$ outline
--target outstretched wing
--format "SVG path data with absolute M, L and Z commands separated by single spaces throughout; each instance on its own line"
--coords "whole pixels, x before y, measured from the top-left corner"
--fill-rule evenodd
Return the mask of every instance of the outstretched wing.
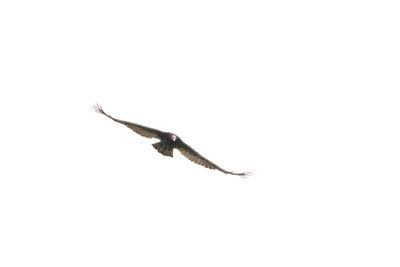
M 187 144 L 180 140 L 179 143 L 176 148 L 188 159 L 193 162 L 207 168 L 212 169 L 216 169 L 226 174 L 236 175 L 241 176 L 248 176 L 252 174 L 249 172 L 237 173 L 229 171 L 227 171 L 223 169 L 214 163 L 207 159 L 201 155 Z
M 113 120 L 126 126 L 138 134 L 145 137 L 150 138 L 156 138 L 160 139 L 163 132 L 156 129 L 155 129 L 137 124 L 121 120 L 114 118 L 103 111 L 102 107 L 100 105 L 96 104 L 92 107 L 96 110 L 95 111 L 104 115 Z

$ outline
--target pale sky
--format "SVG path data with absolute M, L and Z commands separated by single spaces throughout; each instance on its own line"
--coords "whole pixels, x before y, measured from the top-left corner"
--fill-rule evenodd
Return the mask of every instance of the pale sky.
M 142 1 L 40 1 L 1 1 L 0 6 L 0 109 L 1 115 L 0 148 L 0 266 L 97 266 L 212 266 L 400 266 L 399 165 L 400 63 L 399 10 L 394 1 Z M 251 171 L 254 175 L 246 179 L 203 168 L 189 161 L 176 150 L 173 158 L 162 156 L 150 145 L 158 140 L 147 139 L 93 111 L 92 105 L 97 102 L 114 117 L 175 133 L 201 154 L 225 169 L 238 172 Z

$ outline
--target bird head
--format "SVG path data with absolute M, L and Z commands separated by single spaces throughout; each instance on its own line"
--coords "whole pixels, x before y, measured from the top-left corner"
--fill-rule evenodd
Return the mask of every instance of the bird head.
M 172 134 L 170 137 L 173 142 L 175 142 L 177 137 L 175 136 L 177 135 Z

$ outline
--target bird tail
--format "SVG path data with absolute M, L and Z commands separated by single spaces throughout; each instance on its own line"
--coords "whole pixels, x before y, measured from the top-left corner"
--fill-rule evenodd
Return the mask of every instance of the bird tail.
M 166 156 L 174 157 L 173 156 L 173 148 L 169 147 L 165 145 L 161 142 L 156 143 L 152 144 L 155 149 L 160 153 Z

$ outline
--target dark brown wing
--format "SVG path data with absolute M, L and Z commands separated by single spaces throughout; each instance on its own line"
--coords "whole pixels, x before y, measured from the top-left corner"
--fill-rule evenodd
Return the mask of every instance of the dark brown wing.
M 113 120 L 126 126 L 138 134 L 145 137 L 150 138 L 156 138 L 160 139 L 163 132 L 156 129 L 155 129 L 137 124 L 121 120 L 114 118 L 103 111 L 102 107 L 100 105 L 96 104 L 92 107 L 94 108 L 96 112 L 100 113 L 108 117 Z
M 227 171 L 223 169 L 214 163 L 207 159 L 201 155 L 187 144 L 180 140 L 179 143 L 176 148 L 188 159 L 193 162 L 207 168 L 212 169 L 216 169 L 226 174 L 236 175 L 241 176 L 248 176 L 252 174 L 250 172 L 238 173 Z

